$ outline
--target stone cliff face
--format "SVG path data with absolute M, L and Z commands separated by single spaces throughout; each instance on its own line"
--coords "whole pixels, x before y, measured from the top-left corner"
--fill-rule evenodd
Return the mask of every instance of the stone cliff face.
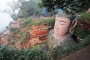
M 10 46 L 8 47 L 15 47 L 19 49 L 19 50 L 27 48 L 32 47 L 38 44 L 40 44 L 46 41 L 47 37 L 49 32 L 47 27 L 49 26 L 41 25 L 37 25 L 39 26 L 32 26 L 32 27 L 29 31 L 28 29 L 28 34 L 29 32 L 30 36 L 28 36 L 28 38 L 26 42 L 22 44 L 21 45 L 22 39 L 22 37 L 17 33 L 21 32 L 21 33 L 25 31 L 25 29 L 20 29 L 20 31 L 16 33 L 12 33 L 10 36 L 10 38 L 6 39 L 5 38 L 0 41 L 0 44 L 5 45 L 10 42 L 11 42 Z M 27 37 L 26 35 L 25 37 Z
M 47 36 L 49 32 L 44 25 L 39 25 L 41 26 L 32 26 L 32 28 L 33 29 L 29 30 L 30 35 L 30 39 L 24 44 L 24 48 L 31 47 L 35 46 L 36 45 L 46 41 L 47 37 Z
M 40 20 L 32 20 L 28 18 L 29 19 L 23 20 L 24 19 L 19 19 L 11 23 L 9 27 L 10 33 L 10 34 L 6 36 L 6 35 L 4 36 L 8 38 L 1 39 L 1 37 L 0 38 L 0 44 L 5 45 L 7 45 L 9 43 L 11 44 L 7 46 L 11 47 L 16 48 L 20 49 L 18 50 L 24 49 L 35 46 L 35 45 L 40 44 L 46 41 L 47 39 L 48 34 L 50 29 L 52 29 L 52 25 L 54 24 L 54 19 L 52 18 L 46 18 L 43 20 L 38 19 Z M 1 36 L 1 33 L 0 35 Z

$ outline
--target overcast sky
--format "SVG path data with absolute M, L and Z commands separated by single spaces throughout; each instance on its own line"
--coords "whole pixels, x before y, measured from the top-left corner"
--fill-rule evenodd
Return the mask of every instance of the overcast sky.
M 7 27 L 9 23 L 11 21 L 13 21 L 9 14 L 5 13 L 1 13 L 0 11 L 0 31 L 5 29 L 6 25 Z M 12 0 L 0 0 L 0 10 L 4 10 L 8 8 L 7 2 L 8 3 L 14 1 Z

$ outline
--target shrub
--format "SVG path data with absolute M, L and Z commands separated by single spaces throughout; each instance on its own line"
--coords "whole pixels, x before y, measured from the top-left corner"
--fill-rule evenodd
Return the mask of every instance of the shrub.
M 44 23 L 46 25 L 54 25 L 55 19 L 52 18 L 40 20 L 32 20 L 29 18 L 25 19 L 24 20 L 22 26 L 21 24 L 22 29 L 23 27 L 27 27 L 28 26 L 30 30 L 31 25 L 32 26 L 35 25 L 37 25 L 35 26 L 40 25 Z
M 86 11 L 85 13 L 81 13 L 78 19 L 78 21 L 81 23 L 78 23 L 78 27 L 75 28 L 75 34 L 81 38 L 84 38 L 90 34 L 90 13 L 89 12 L 87 13 Z
M 19 28 L 10 28 L 10 32 L 15 32 L 13 33 L 19 32 Z
M 14 48 L 14 49 L 7 48 L 7 46 L 1 46 L 0 44 L 0 60 L 59 60 L 67 56 L 68 55 L 73 53 L 81 49 L 90 44 L 90 37 L 89 39 L 90 36 L 90 35 L 88 36 L 82 41 L 79 41 L 81 42 L 75 45 L 72 45 L 69 50 L 65 50 L 61 47 L 59 46 L 55 48 L 48 51 L 43 50 L 41 49 L 37 49 L 37 47 L 30 48 L 23 50 L 20 51 Z
M 4 49 L 3 47 L 2 50 L 0 46 L 0 60 L 47 60 L 46 56 L 46 52 L 44 50 L 30 49 L 31 48 L 23 50 L 20 51 L 16 49 L 10 49 L 4 46 L 3 45 Z
M 48 19 L 39 20 L 35 21 L 35 19 L 32 23 L 32 25 L 39 25 L 43 24 L 48 25 L 53 25 L 55 21 L 56 20 L 52 18 L 48 18 Z
M 81 13 L 81 14 L 78 20 L 82 22 L 84 22 L 90 24 L 90 13 Z
M 22 44 L 23 44 L 29 40 L 30 34 L 29 32 L 25 31 L 23 32 L 21 32 L 20 35 L 22 40 Z
M 17 49 L 8 49 L 7 46 L 0 46 L 0 60 L 16 60 L 18 56 L 17 56 L 19 52 Z
M 76 35 L 83 39 L 84 38 L 90 34 L 90 30 L 86 29 L 82 27 L 76 27 L 74 31 L 75 35 Z
M 22 25 L 21 23 L 20 27 L 23 28 L 29 25 L 30 26 L 33 20 L 32 21 L 29 17 L 24 19 L 23 18 Z
M 47 60 L 46 55 L 46 51 L 42 50 L 36 50 L 38 49 L 34 50 L 36 49 L 32 49 L 29 51 L 28 52 L 25 59 L 28 60 Z

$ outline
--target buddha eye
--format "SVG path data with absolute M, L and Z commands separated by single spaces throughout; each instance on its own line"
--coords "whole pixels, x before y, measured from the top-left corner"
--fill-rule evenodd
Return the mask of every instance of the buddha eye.
M 61 20 L 58 22 L 67 23 L 65 21 Z
M 59 25 L 63 25 L 65 24 L 61 24 Z

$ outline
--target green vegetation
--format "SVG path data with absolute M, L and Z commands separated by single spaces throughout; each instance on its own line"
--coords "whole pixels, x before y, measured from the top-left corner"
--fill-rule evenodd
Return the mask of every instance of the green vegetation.
M 0 60 L 46 60 L 46 52 L 43 50 L 29 49 L 31 48 L 24 50 L 20 51 L 14 48 L 15 49 L 10 49 L 4 46 L 1 46 L 0 44 Z M 2 48 L 3 48 L 3 49 L 2 50 Z
M 21 1 L 19 0 L 17 3 L 18 3 L 20 9 L 18 13 L 18 16 L 28 17 L 32 15 L 41 15 L 42 14 L 42 8 L 41 8 L 38 5 L 42 1 L 38 0 L 37 1 L 36 0 L 28 0 L 29 1 L 21 0 Z M 19 3 L 21 3 L 19 4 Z M 20 4 L 22 4 L 20 5 Z
M 80 1 L 82 0 L 48 0 L 50 1 L 46 0 L 42 0 L 41 4 L 39 5 L 45 7 L 46 7 L 48 11 L 52 11 L 58 8 L 60 8 L 65 11 L 69 13 L 75 13 L 84 11 L 88 9 L 89 7 L 89 3 L 90 1 L 88 0 Z
M 58 46 L 57 48 L 52 49 L 48 51 L 41 49 L 37 49 L 37 47 L 30 48 L 26 49 L 20 51 L 15 48 L 11 49 L 12 48 L 8 48 L 4 46 L 1 46 L 0 44 L 0 60 L 17 60 L 15 59 L 20 60 L 49 60 L 47 59 L 52 60 L 56 60 L 64 58 L 66 56 L 79 50 L 90 44 L 90 37 L 89 39 L 90 35 L 88 36 L 82 41 L 79 43 L 75 45 L 71 46 L 69 50 L 65 50 L 61 48 L 63 47 Z
M 24 32 L 19 33 L 21 37 L 22 41 L 21 45 L 22 44 L 23 44 L 29 40 L 30 34 L 30 33 L 26 31 Z
M 19 32 L 19 28 L 10 28 L 10 31 L 15 33 L 18 32 Z
M 90 36 L 90 31 L 87 29 L 80 27 L 76 27 L 75 30 L 75 34 L 79 37 L 83 39 L 84 38 L 88 36 L 89 34 Z
M 33 20 L 28 17 L 29 18 L 24 18 L 23 21 L 20 22 L 22 22 L 20 26 L 22 28 L 26 28 L 24 27 L 30 26 L 31 28 L 31 24 Z
M 33 20 L 29 18 L 24 19 L 22 22 L 24 23 L 21 24 L 21 28 L 23 28 L 27 27 L 29 29 L 32 27 L 30 26 L 43 24 L 50 26 L 50 25 L 53 26 L 55 22 L 55 19 L 54 18 L 50 18 L 41 20 Z
M 38 15 L 38 16 L 42 15 L 42 10 L 43 8 L 41 8 L 38 5 L 41 2 L 41 0 L 38 0 L 36 1 L 36 0 L 28 0 L 27 2 L 26 0 L 18 0 L 17 2 L 16 1 L 12 1 L 12 2 L 8 3 L 9 8 L 7 8 L 6 10 L 4 10 L 2 12 L 10 14 L 11 17 L 13 20 L 17 20 L 19 17 L 29 17 L 33 15 Z M 16 11 L 19 10 L 18 13 Z M 10 9 L 9 9 L 10 8 Z
M 90 35 L 90 30 L 87 28 L 90 28 L 89 25 L 90 27 L 90 13 L 84 12 L 86 13 L 81 13 L 78 19 L 79 22 L 77 27 L 75 29 L 75 33 L 78 37 L 83 38 L 84 38 L 89 35 Z
M 55 21 L 56 20 L 52 18 L 48 18 L 48 19 L 39 20 L 35 21 L 32 22 L 32 25 L 38 25 L 42 24 L 49 25 L 53 25 Z
M 79 19 L 77 19 L 81 22 L 87 23 L 90 24 L 90 12 L 88 13 L 84 12 L 86 13 L 81 13 Z

